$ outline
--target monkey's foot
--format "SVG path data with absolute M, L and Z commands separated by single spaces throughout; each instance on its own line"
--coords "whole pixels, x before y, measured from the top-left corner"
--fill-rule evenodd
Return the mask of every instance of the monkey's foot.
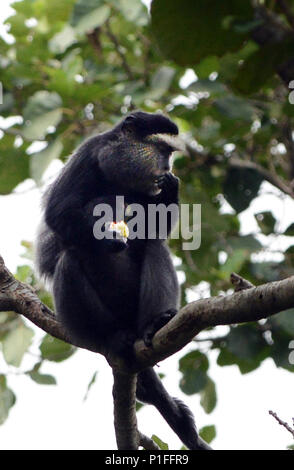
M 159 330 L 165 325 L 177 314 L 177 310 L 175 309 L 171 309 L 164 312 L 162 313 L 157 317 L 149 324 L 148 325 L 144 332 L 143 336 L 143 340 L 146 346 L 149 347 L 152 345 L 152 339 L 156 332 Z

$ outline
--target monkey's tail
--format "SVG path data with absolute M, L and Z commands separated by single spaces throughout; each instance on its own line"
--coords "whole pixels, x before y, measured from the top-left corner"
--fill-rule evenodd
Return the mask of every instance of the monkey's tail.
M 138 374 L 137 387 L 137 396 L 138 400 L 155 406 L 169 425 L 178 436 L 185 446 L 192 450 L 212 450 L 208 444 L 198 435 L 193 416 L 188 407 L 182 402 L 176 398 L 171 397 L 165 389 L 157 375 L 152 368 L 147 368 Z

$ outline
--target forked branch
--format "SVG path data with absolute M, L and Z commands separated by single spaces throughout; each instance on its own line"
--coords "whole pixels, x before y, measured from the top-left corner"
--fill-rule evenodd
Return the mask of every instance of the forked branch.
M 135 359 L 132 365 L 128 365 L 120 358 L 107 355 L 105 351 L 92 349 L 93 352 L 98 352 L 105 355 L 113 369 L 114 381 L 113 393 L 114 397 L 114 416 L 118 449 L 137 449 L 140 444 L 146 448 L 155 449 L 156 445 L 148 438 L 139 432 L 137 426 L 135 406 L 136 373 L 140 370 L 153 365 L 171 355 L 185 346 L 199 333 L 206 328 L 219 325 L 228 325 L 256 321 L 269 317 L 281 311 L 294 307 L 294 276 L 280 281 L 268 283 L 257 287 L 253 286 L 234 273 L 232 279 L 237 291 L 231 295 L 214 297 L 193 302 L 183 307 L 177 315 L 154 336 L 152 346 L 147 348 L 143 341 L 139 340 L 135 343 Z M 15 279 L 6 267 L 0 255 L 0 311 L 10 310 L 23 315 L 47 333 L 55 337 L 81 348 L 85 348 L 84 344 L 77 344 L 73 342 L 68 334 L 49 308 L 41 302 L 31 287 Z

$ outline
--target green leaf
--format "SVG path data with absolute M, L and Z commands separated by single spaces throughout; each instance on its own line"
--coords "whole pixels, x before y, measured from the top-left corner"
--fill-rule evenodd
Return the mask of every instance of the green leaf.
M 218 72 L 219 68 L 219 58 L 215 56 L 208 56 L 203 59 L 195 68 L 196 73 L 198 78 L 201 79 L 206 79 L 213 72 Z
M 44 138 L 50 126 L 57 126 L 62 117 L 62 108 L 61 110 L 62 101 L 59 95 L 54 92 L 49 92 L 45 90 L 40 90 L 30 97 L 23 111 L 23 114 L 25 122 L 22 133 L 24 137 L 31 140 Z
M 201 392 L 201 398 L 200 403 L 207 414 L 211 413 L 214 409 L 216 405 L 217 401 L 216 389 L 215 384 L 209 377 L 207 383 L 205 387 Z
M 15 404 L 16 398 L 12 390 L 7 387 L 6 378 L 4 375 L 0 375 L 0 425 L 4 423 L 8 416 L 11 407 Z
M 83 34 L 88 32 L 100 26 L 105 23 L 109 16 L 111 11 L 109 6 L 105 4 L 105 2 L 101 0 L 78 0 L 75 4 L 72 16 L 71 23 L 74 29 L 77 34 Z
M 229 168 L 227 174 L 226 178 L 224 182 L 224 195 L 229 203 L 236 211 L 238 213 L 248 208 L 251 202 L 257 195 L 261 184 L 263 180 L 263 178 L 258 172 L 253 169 L 233 168 Z
M 12 16 L 11 16 L 3 22 L 6 24 L 10 25 L 10 29 L 9 31 L 13 36 L 18 37 L 26 36 L 28 32 L 28 29 L 25 23 L 26 18 L 24 14 L 20 13 L 17 14 Z
M 220 270 L 220 274 L 223 279 L 227 279 L 233 271 L 234 272 L 239 272 L 241 269 L 245 261 L 247 261 L 249 256 L 248 250 L 244 249 L 241 249 L 233 251 L 233 253 L 229 255 L 225 263 L 221 266 Z
M 20 322 L 17 327 L 12 330 L 6 334 L 2 340 L 2 349 L 4 358 L 8 365 L 12 365 L 16 367 L 20 366 L 22 359 L 25 353 L 28 349 L 31 343 L 34 333 L 32 329 L 27 327 L 23 322 Z
M 14 146 L 15 137 L 6 134 L 0 141 L 0 194 L 4 195 L 9 193 L 21 182 L 27 178 L 29 178 L 29 157 L 26 155 L 24 147 L 16 148 Z
M 152 77 L 151 82 L 151 89 L 147 93 L 145 97 L 154 100 L 158 100 L 168 92 L 170 86 L 175 73 L 175 69 L 171 67 L 166 66 L 162 66 L 156 71 Z
M 196 93 L 203 92 L 209 92 L 211 96 L 216 96 L 223 95 L 226 91 L 225 86 L 217 80 L 211 81 L 213 80 L 205 79 L 200 79 L 190 85 L 187 89 L 188 91 L 192 91 Z
M 71 26 L 76 26 L 80 21 L 82 18 L 90 14 L 95 10 L 105 5 L 105 0 L 77 0 L 75 2 L 72 14 L 70 21 Z
M 276 42 L 274 47 L 270 44 L 262 47 L 247 58 L 239 69 L 238 73 L 232 84 L 233 88 L 237 91 L 244 94 L 250 94 L 258 92 L 260 88 L 267 83 L 276 72 L 280 64 L 284 63 L 292 52 L 294 43 L 288 40 L 280 43 Z
M 276 328 L 273 323 L 272 332 L 272 337 L 274 344 L 271 345 L 269 353 L 270 357 L 272 357 L 276 366 L 281 367 L 294 373 L 294 365 L 292 361 L 290 363 L 290 356 L 291 352 L 290 341 L 292 341 L 293 337 L 292 335 L 287 334 L 284 330 L 280 328 Z
M 237 357 L 248 360 L 249 359 L 254 359 L 261 353 L 262 353 L 267 344 L 262 335 L 262 333 L 250 325 L 242 325 L 237 327 L 231 328 L 230 332 L 227 337 L 226 340 L 228 350 Z
M 106 5 L 103 6 L 99 8 L 98 8 L 89 14 L 83 17 L 75 27 L 75 30 L 77 34 L 83 34 L 88 32 L 103 25 L 109 17 L 111 12 L 110 8 Z
M 76 350 L 73 346 L 58 339 L 54 338 L 49 335 L 46 335 L 43 340 L 40 346 L 41 356 L 42 354 L 42 359 L 46 359 L 50 361 L 59 362 L 65 360 L 71 356 Z
M 179 370 L 182 372 L 183 376 L 180 382 L 180 387 L 182 391 L 188 395 L 192 394 L 197 393 L 205 388 L 207 384 L 208 380 L 207 372 L 209 365 L 208 359 L 204 354 L 197 351 L 192 351 L 179 360 Z
M 76 36 L 76 34 L 74 28 L 69 25 L 66 25 L 60 32 L 55 34 L 48 43 L 50 51 L 56 54 L 58 54 L 62 53 L 75 42 L 77 41 Z
M 276 326 L 280 328 L 286 333 L 290 336 L 294 337 L 294 309 L 288 309 L 288 310 L 281 312 L 277 315 L 271 318 L 271 323 Z
M 254 107 L 246 100 L 242 98 L 232 95 L 228 95 L 217 99 L 214 103 L 214 105 L 219 112 L 227 118 L 232 120 L 239 119 L 246 122 L 252 122 L 255 112 Z
M 142 408 L 144 407 L 144 403 L 143 403 L 136 401 L 136 412 L 137 412 Z
M 42 374 L 37 371 L 31 371 L 26 373 L 29 375 L 32 380 L 37 383 L 43 385 L 56 385 L 56 380 L 54 376 L 46 374 Z
M 294 236 L 294 223 L 293 223 L 291 224 L 290 224 L 284 233 L 284 235 L 289 236 Z
M 280 263 L 270 262 L 260 262 L 256 263 L 251 263 L 250 266 L 250 271 L 254 278 L 261 283 L 276 281 L 280 279 L 280 270 L 281 268 Z
M 39 186 L 41 183 L 43 174 L 53 160 L 59 158 L 63 148 L 62 142 L 57 138 L 53 143 L 49 144 L 45 149 L 37 153 L 35 153 L 30 156 L 30 168 L 31 176 Z
M 136 22 L 137 25 L 145 25 L 148 21 L 148 14 L 147 9 L 140 0 L 114 0 L 111 2 L 113 6 L 118 8 L 124 16 L 126 20 L 132 22 Z
M 25 283 L 31 284 L 32 283 L 32 279 L 33 273 L 31 266 L 26 265 L 22 265 L 17 267 L 17 271 L 15 277 L 17 279 L 22 282 L 27 282 Z
M 249 0 L 245 0 L 237 2 L 232 0 L 225 0 L 221 1 L 215 0 L 183 0 L 180 2 L 176 0 L 153 0 L 151 7 L 152 29 L 160 47 L 167 58 L 172 59 L 180 65 L 192 65 L 198 63 L 201 59 L 211 55 L 221 56 L 227 52 L 237 50 L 242 44 L 248 33 L 237 32 L 233 29 L 234 21 L 239 20 L 247 21 L 251 19 L 253 15 L 253 10 Z
M 252 235 L 250 234 L 251 235 L 230 237 L 226 240 L 228 245 L 232 251 L 241 250 L 245 250 L 250 253 L 254 252 L 259 251 L 262 246 L 260 242 Z
M 203 427 L 199 430 L 199 434 L 203 440 L 204 439 L 207 443 L 213 442 L 212 441 L 216 436 L 216 429 L 214 425 L 210 425 L 212 426 L 207 426 Z
M 272 215 L 271 211 L 266 211 L 264 212 L 260 212 L 256 214 L 255 213 L 255 218 L 263 234 L 268 235 L 274 232 L 274 228 L 276 223 L 276 218 Z
M 253 324 L 249 324 L 236 327 L 232 327 L 223 344 L 220 349 L 220 353 L 217 360 L 217 364 L 221 366 L 226 366 L 234 364 L 238 366 L 241 373 L 244 374 L 248 373 L 258 368 L 260 364 L 268 355 L 271 349 L 262 336 L 262 332 L 258 331 Z
M 163 441 L 157 436 L 153 434 L 152 436 L 152 440 L 158 445 L 161 450 L 169 450 L 168 444 Z

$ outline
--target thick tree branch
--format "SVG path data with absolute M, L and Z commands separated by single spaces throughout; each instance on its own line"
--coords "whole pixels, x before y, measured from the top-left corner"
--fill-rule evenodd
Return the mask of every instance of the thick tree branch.
M 106 355 L 111 366 L 123 370 L 134 373 L 143 368 L 153 365 L 180 350 L 204 329 L 219 325 L 228 325 L 256 321 L 269 317 L 281 311 L 294 307 L 294 276 L 280 281 L 272 282 L 256 287 L 244 289 L 227 296 L 219 296 L 192 302 L 184 307 L 180 311 L 170 322 L 157 332 L 153 339 L 152 347 L 146 347 L 142 340 L 138 340 L 135 344 L 135 361 L 131 366 L 124 363 L 120 358 L 114 357 L 97 348 L 90 350 Z M 62 325 L 56 319 L 53 314 L 39 299 L 29 286 L 16 280 L 5 266 L 2 258 L 0 256 L 0 311 L 12 310 L 23 315 L 46 332 L 75 346 L 88 349 L 83 344 L 74 344 Z
M 138 431 L 137 427 L 135 403 L 136 379 L 136 374 L 139 370 L 155 364 L 171 355 L 186 345 L 201 331 L 208 327 L 220 325 L 228 325 L 255 321 L 265 318 L 294 306 L 294 276 L 281 281 L 269 283 L 258 287 L 253 287 L 237 275 L 233 274 L 233 282 L 242 285 L 242 289 L 230 295 L 214 297 L 193 302 L 185 306 L 170 322 L 157 332 L 153 339 L 152 347 L 147 348 L 141 339 L 135 343 L 135 360 L 131 365 L 126 363 L 120 358 L 114 357 L 101 350 L 93 351 L 104 354 L 113 369 L 114 381 L 113 391 L 114 401 L 114 418 L 118 449 L 137 449 L 139 445 L 154 449 L 152 442 Z M 86 348 L 81 344 L 75 344 L 50 310 L 39 299 L 31 287 L 16 280 L 5 266 L 4 262 L 0 255 L 0 311 L 12 310 L 23 315 L 46 332 L 75 346 Z
M 220 325 L 229 325 L 257 321 L 261 319 L 267 318 L 277 313 L 290 308 L 294 307 L 294 276 L 284 280 L 273 282 L 243 290 L 227 296 L 219 296 L 192 302 L 182 308 L 180 312 L 170 322 L 157 332 L 152 341 L 152 348 L 147 348 L 142 341 L 137 341 L 135 345 L 136 357 L 137 362 L 144 368 L 153 365 L 178 351 L 191 341 L 195 336 L 208 327 Z

